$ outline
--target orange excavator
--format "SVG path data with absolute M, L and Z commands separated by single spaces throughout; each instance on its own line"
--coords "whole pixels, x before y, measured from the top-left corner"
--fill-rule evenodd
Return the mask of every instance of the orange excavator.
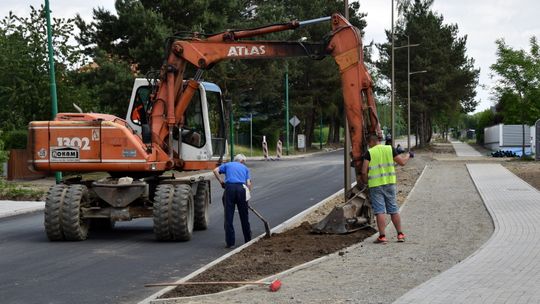
M 360 31 L 337 13 L 330 17 L 276 24 L 243 30 L 231 30 L 212 35 L 192 34 L 186 37 L 170 39 L 166 61 L 155 79 L 137 79 L 134 85 L 127 117 L 123 119 L 108 114 L 86 113 L 59 113 L 53 121 L 33 121 L 29 125 L 30 166 L 38 171 L 91 172 L 109 172 L 108 177 L 95 180 L 71 177 L 51 187 L 47 195 L 45 209 L 45 230 L 50 241 L 74 241 L 87 239 L 89 228 L 111 229 L 115 222 L 144 217 L 153 217 L 155 237 L 162 241 L 185 241 L 191 238 L 193 229 L 206 229 L 208 225 L 208 205 L 210 201 L 210 182 L 205 176 L 181 178 L 170 171 L 196 171 L 213 169 L 221 163 L 226 150 L 223 103 L 219 86 L 201 81 L 202 73 L 221 61 L 228 59 L 264 59 L 307 56 L 317 60 L 331 55 L 338 65 L 341 76 L 345 112 L 349 125 L 352 147 L 352 166 L 356 169 L 357 185 L 349 195 L 351 199 L 316 227 L 318 232 L 343 233 L 371 223 L 370 206 L 360 179 L 361 157 L 366 148 L 366 134 L 371 133 L 381 135 L 372 89 L 372 81 L 364 64 Z M 324 43 L 242 40 L 274 32 L 290 30 L 315 23 L 331 21 L 332 29 Z M 186 80 L 185 71 L 188 65 L 195 66 L 196 72 L 193 78 Z

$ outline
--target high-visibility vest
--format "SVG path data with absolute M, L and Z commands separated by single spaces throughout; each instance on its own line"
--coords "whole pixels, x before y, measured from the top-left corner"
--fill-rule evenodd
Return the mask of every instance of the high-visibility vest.
M 383 185 L 396 183 L 396 178 L 395 167 L 393 158 L 392 147 L 388 145 L 377 145 L 369 149 L 371 159 L 369 163 L 368 180 L 368 186 L 371 188 Z

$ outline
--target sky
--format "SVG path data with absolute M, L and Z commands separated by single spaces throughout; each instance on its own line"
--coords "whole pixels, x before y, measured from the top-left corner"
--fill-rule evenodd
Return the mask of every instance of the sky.
M 480 69 L 479 85 L 477 89 L 477 98 L 480 102 L 475 112 L 487 109 L 493 104 L 490 93 L 494 80 L 490 77 L 491 73 L 489 66 L 496 62 L 496 50 L 495 39 L 504 38 L 507 44 L 513 48 L 529 50 L 529 38 L 535 34 L 540 39 L 540 23 L 537 16 L 540 9 L 540 1 L 536 0 L 435 0 L 433 10 L 443 15 L 445 24 L 453 23 L 457 24 L 459 29 L 459 36 L 467 35 L 467 56 L 474 58 L 476 67 Z M 364 44 L 372 42 L 383 43 L 385 38 L 384 31 L 391 28 L 391 0 L 360 0 L 360 10 L 367 13 L 367 27 L 365 31 Z M 114 0 L 50 0 L 50 6 L 53 16 L 66 18 L 72 17 L 78 12 L 85 20 L 92 20 L 92 9 L 99 6 L 114 11 Z M 38 8 L 45 0 L 3 0 L 0 9 L 0 16 L 6 16 L 10 10 L 20 16 L 28 15 L 30 4 Z M 414 43 L 413 36 L 410 43 Z

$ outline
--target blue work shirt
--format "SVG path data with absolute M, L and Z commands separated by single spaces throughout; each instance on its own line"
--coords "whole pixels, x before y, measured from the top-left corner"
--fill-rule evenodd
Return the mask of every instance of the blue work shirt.
M 223 164 L 219 168 L 219 174 L 226 174 L 225 181 L 226 184 L 247 184 L 247 180 L 250 179 L 250 175 L 249 170 L 245 165 L 239 162 L 228 162 Z

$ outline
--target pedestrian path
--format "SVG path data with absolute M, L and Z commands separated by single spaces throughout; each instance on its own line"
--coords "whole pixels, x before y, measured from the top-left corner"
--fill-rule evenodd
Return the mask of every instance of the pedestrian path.
M 467 144 L 459 141 L 450 141 L 453 146 L 457 156 L 460 157 L 479 157 L 483 156 L 483 155 Z
M 479 250 L 459 264 L 413 289 L 398 299 L 395 303 L 540 303 L 540 226 L 538 222 L 540 215 L 540 192 L 498 164 L 468 164 L 467 168 L 494 222 L 495 230 L 491 238 Z
M 20 201 L 0 200 L 0 218 L 21 214 L 26 213 L 37 211 L 43 209 L 45 204 L 44 202 L 28 201 Z

